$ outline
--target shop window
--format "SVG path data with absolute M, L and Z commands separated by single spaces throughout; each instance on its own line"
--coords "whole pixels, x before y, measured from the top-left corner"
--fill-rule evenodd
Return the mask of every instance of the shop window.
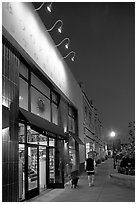
M 54 148 L 55 144 L 55 139 L 49 138 L 49 146 L 53 146 Z
M 19 161 L 18 165 L 19 165 L 18 171 L 19 169 L 19 175 L 18 173 L 19 177 L 19 200 L 21 200 L 25 199 L 25 145 L 23 144 L 19 144 Z
M 69 116 L 68 117 L 68 130 L 73 133 L 75 133 L 75 120 Z
M 70 136 L 69 139 L 69 148 L 71 148 L 75 149 L 75 142 L 74 138 Z
M 46 147 L 42 146 L 39 146 L 39 173 L 40 187 L 40 192 L 44 190 L 46 187 Z
M 28 110 L 28 83 L 24 80 L 21 78 L 20 77 L 19 90 L 19 106 L 24 109 L 27 110 Z
M 19 143 L 25 143 L 25 137 L 24 132 L 25 134 L 25 129 L 23 128 L 25 128 L 24 124 L 19 123 Z
M 71 171 L 77 170 L 76 169 L 76 151 L 73 149 L 69 149 L 69 164 Z
M 35 89 L 32 86 L 31 88 L 31 112 L 43 118 L 48 120 L 49 122 L 50 120 L 50 100 L 43 95 Z
M 49 149 L 49 177 L 50 183 L 55 183 L 55 149 Z
M 58 95 L 53 92 L 52 93 L 52 101 L 57 104 L 58 104 L 59 100 L 59 97 L 57 96 Z
M 43 135 L 38 132 L 37 132 L 34 130 L 30 128 L 32 127 L 28 126 L 27 127 L 27 142 L 32 144 L 47 145 L 47 137 Z
M 45 135 L 39 134 L 39 145 L 47 145 L 47 137 Z
M 70 105 L 69 107 L 69 113 L 68 113 L 70 117 L 75 118 L 76 118 L 76 114 L 74 108 L 73 109 Z
M 31 74 L 31 84 L 36 87 L 39 91 L 49 98 L 50 98 L 50 89 L 37 77 L 32 73 Z
M 39 133 L 33 130 L 32 130 L 30 126 L 27 126 L 27 142 L 33 144 L 38 144 L 39 138 Z
M 37 167 L 38 162 L 38 158 L 37 147 L 28 147 L 28 190 L 30 190 L 34 189 L 38 187 L 38 165 Z M 33 174 L 33 178 L 32 180 L 32 176 Z
M 21 62 L 20 63 L 19 71 L 22 76 L 27 79 L 28 79 L 28 70 L 26 66 Z
M 53 103 L 52 104 L 52 123 L 56 124 L 57 126 L 58 124 L 58 112 L 57 105 Z

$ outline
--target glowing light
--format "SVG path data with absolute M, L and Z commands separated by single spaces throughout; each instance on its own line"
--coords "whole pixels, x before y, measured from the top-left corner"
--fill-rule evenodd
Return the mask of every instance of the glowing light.
M 21 96 L 19 96 L 19 100 L 23 100 L 23 97 Z
M 52 2 L 47 6 L 47 9 L 50 13 L 52 10 Z
M 110 134 L 111 137 L 115 137 L 116 134 L 113 130 Z

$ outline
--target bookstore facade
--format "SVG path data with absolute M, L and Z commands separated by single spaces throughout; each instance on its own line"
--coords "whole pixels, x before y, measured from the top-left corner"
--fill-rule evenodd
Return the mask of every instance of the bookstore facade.
M 27 23 L 24 18 L 26 12 L 33 15 L 31 3 L 3 3 L 2 50 L 2 137 L 2 166 L 3 170 L 2 181 L 2 200 L 15 202 L 29 199 L 39 194 L 47 188 L 63 188 L 68 174 L 68 165 L 71 165 L 72 171 L 78 169 L 81 161 L 79 153 L 79 147 L 82 146 L 82 138 L 80 135 L 80 124 L 82 124 L 82 100 L 78 101 L 78 97 L 82 99 L 82 93 L 77 83 L 69 71 L 67 66 L 60 62 L 60 57 L 57 50 L 52 49 L 52 60 L 50 55 L 38 56 L 37 47 L 33 48 L 36 45 L 37 41 L 33 44 L 27 44 L 27 33 L 24 33 L 23 26 L 27 29 Z M 43 38 L 47 40 L 51 47 L 55 47 L 49 35 L 48 34 Z M 51 63 L 55 53 L 55 63 L 59 71 L 55 70 L 56 66 Z M 58 73 L 62 78 L 61 83 L 58 77 Z M 36 53 L 31 53 L 33 49 Z M 44 49 L 40 43 L 41 49 Z M 43 65 L 40 64 L 45 60 Z M 20 10 L 22 12 L 16 12 Z

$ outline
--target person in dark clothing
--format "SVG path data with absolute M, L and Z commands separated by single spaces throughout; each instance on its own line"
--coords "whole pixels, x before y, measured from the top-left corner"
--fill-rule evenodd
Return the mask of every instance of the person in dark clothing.
M 89 152 L 88 154 L 88 158 L 86 160 L 85 164 L 86 170 L 88 177 L 88 179 L 89 187 L 94 186 L 94 173 L 95 175 L 94 166 L 95 166 L 94 161 L 94 156 L 92 152 Z
M 78 170 L 74 170 L 76 171 L 71 172 L 71 188 L 74 188 L 72 187 L 76 188 L 78 183 L 79 178 L 78 175 Z

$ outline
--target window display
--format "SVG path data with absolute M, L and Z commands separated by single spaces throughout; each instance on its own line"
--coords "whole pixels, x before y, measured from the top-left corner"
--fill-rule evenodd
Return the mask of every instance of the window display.
M 20 83 L 19 88 L 19 105 L 20 107 L 26 109 L 24 110 L 28 110 L 28 84 L 25 80 L 24 81 L 21 77 L 19 83 Z
M 49 180 L 50 178 L 49 182 L 51 183 L 55 183 L 55 149 L 51 148 L 50 150 L 49 148 Z

